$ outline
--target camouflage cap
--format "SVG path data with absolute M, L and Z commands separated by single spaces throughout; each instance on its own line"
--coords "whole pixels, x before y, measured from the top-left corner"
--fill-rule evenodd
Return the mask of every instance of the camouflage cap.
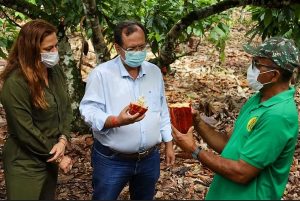
M 272 37 L 263 42 L 262 44 L 257 47 L 250 46 L 249 44 L 245 45 L 244 46 L 244 50 L 248 53 L 254 56 L 262 57 L 271 59 L 276 64 L 281 68 L 289 71 L 293 73 L 294 69 L 300 66 L 300 55 L 299 50 L 295 45 L 294 41 L 292 40 L 281 37 Z

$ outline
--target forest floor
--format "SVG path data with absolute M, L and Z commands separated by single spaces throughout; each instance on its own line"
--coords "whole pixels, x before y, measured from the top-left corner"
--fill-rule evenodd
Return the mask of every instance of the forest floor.
M 237 21 L 233 26 L 231 30 L 231 34 L 225 49 L 226 57 L 225 62 L 220 62 L 219 58 L 219 54 L 211 44 L 205 39 L 194 38 L 187 43 L 178 48 L 177 51 L 185 52 L 189 52 L 196 49 L 196 44 L 199 43 L 197 50 L 179 59 L 171 65 L 172 69 L 172 73 L 164 77 L 165 81 L 167 99 L 169 103 L 191 102 L 194 107 L 198 108 L 207 116 L 206 120 L 218 130 L 225 133 L 230 131 L 242 105 L 253 92 L 249 88 L 246 81 L 246 71 L 252 57 L 243 51 L 242 45 L 246 43 L 248 39 L 245 36 L 246 31 L 249 30 L 249 24 L 244 21 Z M 175 146 L 177 155 L 176 162 L 172 167 L 166 167 L 164 163 L 164 154 L 161 155 L 161 175 L 156 187 L 156 192 L 155 199 L 160 200 L 198 200 L 204 198 L 207 191 L 212 180 L 213 174 L 211 171 L 197 161 L 190 159 L 185 159 L 179 148 Z M 67 174 L 59 174 L 59 178 L 57 194 L 57 199 L 76 200 L 90 200 L 92 192 L 91 167 L 90 160 L 91 146 L 93 142 L 91 134 L 79 133 L 73 133 L 72 143 L 68 150 L 74 161 L 73 170 Z M 300 200 L 300 167 L 299 163 L 300 155 L 300 144 L 298 139 L 294 160 L 292 165 L 288 183 L 283 198 L 285 200 Z M 6 127 L 5 115 L 2 109 L 0 111 L 0 199 L 6 199 L 2 159 L 2 150 L 7 132 Z M 129 199 L 128 186 L 122 192 L 119 199 L 125 200 Z M 207 145 L 195 134 L 199 144 L 208 149 Z M 90 56 L 85 63 L 89 66 L 95 66 Z M 298 89 L 295 98 L 298 105 L 300 104 L 299 90 Z M 84 70 L 86 74 L 90 70 Z M 164 148 L 162 144 L 161 154 Z M 219 188 L 225 188 L 223 185 Z

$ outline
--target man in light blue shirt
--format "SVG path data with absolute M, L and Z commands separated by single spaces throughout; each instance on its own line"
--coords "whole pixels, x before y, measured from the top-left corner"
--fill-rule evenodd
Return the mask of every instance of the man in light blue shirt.
M 166 161 L 167 165 L 173 164 L 175 160 L 174 151 L 172 145 L 172 139 L 169 113 L 166 101 L 163 81 L 160 69 L 155 65 L 145 61 L 146 53 L 146 35 L 145 29 L 140 23 L 131 21 L 124 21 L 117 25 L 114 32 L 115 42 L 115 47 L 119 56 L 107 62 L 97 66 L 90 74 L 87 81 L 86 90 L 85 94 L 80 104 L 80 112 L 85 121 L 92 127 L 94 139 L 92 155 L 93 177 L 93 199 L 100 200 L 116 200 L 121 191 L 129 181 L 130 199 L 139 200 L 152 200 L 155 194 L 155 185 L 159 178 L 160 166 L 160 159 L 158 146 L 162 141 L 165 142 L 165 147 Z M 130 102 L 134 102 L 140 97 L 144 97 L 149 110 L 142 116 L 138 113 L 134 115 L 128 114 Z

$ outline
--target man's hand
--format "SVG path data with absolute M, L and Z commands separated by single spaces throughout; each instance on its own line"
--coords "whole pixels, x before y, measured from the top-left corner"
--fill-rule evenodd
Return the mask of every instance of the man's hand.
M 197 147 L 195 143 L 195 141 L 193 137 L 193 127 L 190 127 L 187 133 L 188 134 L 183 134 L 178 131 L 173 125 L 171 125 L 172 129 L 172 135 L 177 145 L 183 150 L 187 152 L 192 153 Z
M 200 125 L 198 124 L 202 121 L 199 111 L 198 111 L 193 108 L 191 109 L 192 111 L 194 125 Z
M 167 166 L 173 165 L 175 162 L 175 155 L 173 147 L 173 144 L 171 140 L 170 142 L 166 142 L 165 145 L 165 161 Z
M 138 116 L 141 114 L 137 113 L 133 115 L 130 115 L 129 112 L 129 106 L 126 106 L 120 113 L 117 118 L 117 120 L 120 125 L 121 126 L 131 124 L 137 122 L 141 120 L 145 117 L 145 114 L 141 116 Z
M 59 168 L 62 169 L 65 174 L 69 172 L 72 168 L 73 163 L 72 162 L 71 158 L 68 156 L 63 156 L 59 164 Z

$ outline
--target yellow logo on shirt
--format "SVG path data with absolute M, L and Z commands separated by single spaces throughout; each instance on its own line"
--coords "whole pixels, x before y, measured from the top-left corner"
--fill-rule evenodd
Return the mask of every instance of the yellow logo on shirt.
M 247 127 L 247 131 L 250 132 L 254 126 L 257 121 L 257 117 L 255 117 L 251 118 L 248 122 Z

